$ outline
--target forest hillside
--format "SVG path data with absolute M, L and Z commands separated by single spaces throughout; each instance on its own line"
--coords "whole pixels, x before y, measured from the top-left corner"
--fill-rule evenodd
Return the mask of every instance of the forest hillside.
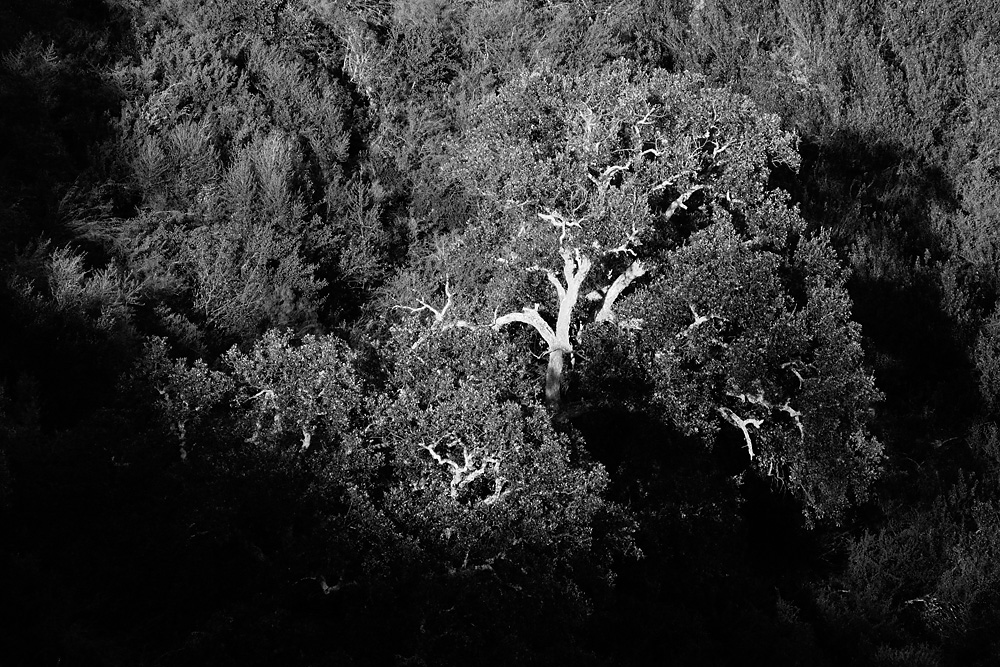
M 0 556 L 0 664 L 129 667 L 292 665 L 756 665 L 984 666 L 1000 661 L 1000 13 L 991 2 L 896 0 L 9 0 L 0 4 Z

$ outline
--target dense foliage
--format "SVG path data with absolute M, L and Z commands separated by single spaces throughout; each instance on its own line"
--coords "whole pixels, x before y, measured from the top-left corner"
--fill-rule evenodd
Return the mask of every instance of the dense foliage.
M 4 665 L 729 664 L 990 665 L 1000 660 L 1000 307 L 1000 238 L 996 226 L 1000 171 L 1000 14 L 990 4 L 961 1 L 691 0 L 350 0 L 13 0 L 0 6 L 0 423 L 0 659 Z

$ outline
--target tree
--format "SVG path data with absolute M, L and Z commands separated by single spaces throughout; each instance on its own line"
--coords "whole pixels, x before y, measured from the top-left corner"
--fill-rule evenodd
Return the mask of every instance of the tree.
M 250 404 L 255 423 L 252 439 L 256 443 L 266 435 L 294 434 L 301 437 L 300 452 L 310 450 L 315 435 L 319 433 L 325 442 L 332 445 L 349 438 L 362 403 L 360 382 L 353 367 L 355 355 L 344 342 L 332 336 L 315 337 L 310 335 L 293 344 L 289 333 L 282 333 L 272 330 L 256 343 L 247 355 L 234 348 L 224 358 L 242 388 L 240 403 Z
M 350 246 L 336 242 L 355 227 L 346 217 L 346 173 L 354 122 L 351 95 L 317 51 L 329 34 L 296 11 L 283 12 L 273 0 L 237 4 L 181 1 L 138 7 L 135 13 L 141 48 L 135 62 L 120 63 L 113 72 L 124 98 L 106 158 L 116 187 L 106 187 L 107 210 L 71 220 L 75 232 L 117 258 L 142 282 L 141 301 L 155 304 L 142 314 L 154 320 L 155 331 L 182 340 L 191 352 L 213 354 L 256 337 L 271 327 L 315 328 L 323 310 L 322 289 L 352 291 L 358 257 L 380 256 L 380 237 L 374 233 Z
M 608 555 L 633 552 L 630 524 L 606 498 L 607 472 L 587 455 L 579 440 L 555 431 L 536 395 L 533 379 L 520 361 L 520 351 L 488 328 L 454 327 L 419 337 L 414 348 L 409 332 L 401 331 L 383 357 L 387 364 L 386 385 L 373 412 L 367 438 L 383 447 L 392 478 L 383 498 L 383 511 L 412 546 L 412 558 L 420 561 L 427 593 L 421 609 L 440 637 L 455 637 L 458 645 L 479 643 L 485 636 L 505 651 L 532 634 L 532 624 L 542 623 L 556 633 L 546 640 L 562 641 L 566 623 L 574 627 L 587 612 L 587 593 L 606 584 L 612 562 Z M 496 628 L 506 628 L 502 639 L 494 634 Z
M 439 240 L 423 268 L 407 278 L 412 290 L 445 276 L 447 308 L 434 311 L 439 327 L 487 323 L 498 330 L 517 323 L 528 325 L 541 337 L 547 357 L 545 400 L 553 416 L 565 411 L 570 362 L 589 335 L 625 345 L 653 388 L 652 398 L 676 428 L 714 440 L 717 422 L 729 423 L 742 433 L 752 464 L 791 484 L 817 516 L 839 513 L 850 494 L 862 494 L 876 472 L 881 448 L 864 430 L 870 406 L 878 395 L 863 364 L 858 327 L 851 323 L 845 278 L 825 236 L 807 236 L 804 224 L 783 193 L 768 186 L 773 170 L 798 166 L 793 138 L 779 129 L 778 118 L 762 114 L 745 97 L 707 86 L 702 78 L 645 71 L 619 62 L 575 77 L 544 68 L 526 74 L 480 105 L 466 120 L 461 144 L 455 144 L 450 169 L 479 199 L 479 213 L 466 229 Z M 616 372 L 597 354 L 582 375 L 598 382 Z M 751 430 L 779 420 L 782 437 L 761 436 L 755 444 Z M 429 287 L 423 287 L 423 304 L 430 304 Z M 577 399 L 587 395 L 588 387 L 579 387 Z
M 840 517 L 849 500 L 862 497 L 879 472 L 882 447 L 866 430 L 873 403 L 880 399 L 871 375 L 864 368 L 859 325 L 850 320 L 850 300 L 844 285 L 846 275 L 824 235 L 800 239 L 788 255 L 742 239 L 730 223 L 718 223 L 695 234 L 641 293 L 629 301 L 625 313 L 644 324 L 635 348 L 651 378 L 653 401 L 686 433 L 714 442 L 721 422 L 739 430 L 751 461 L 759 470 L 784 481 L 803 499 L 808 518 Z M 778 218 L 782 212 L 771 210 L 767 215 Z

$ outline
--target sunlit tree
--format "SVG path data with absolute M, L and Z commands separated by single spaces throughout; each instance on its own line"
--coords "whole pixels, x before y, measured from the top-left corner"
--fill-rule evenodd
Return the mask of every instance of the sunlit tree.
M 441 239 L 423 267 L 404 279 L 416 304 L 399 306 L 432 313 L 434 328 L 489 326 L 499 330 L 521 323 L 537 333 L 547 358 L 545 402 L 556 417 L 618 372 L 603 354 L 575 355 L 588 338 L 615 341 L 644 380 L 629 391 L 650 392 L 637 402 L 653 402 L 674 426 L 712 441 L 721 423 L 739 430 L 753 465 L 790 483 L 817 515 L 840 512 L 849 497 L 863 493 L 877 471 L 881 447 L 864 431 L 871 403 L 879 396 L 863 364 L 858 327 L 850 322 L 850 302 L 844 287 L 845 275 L 825 237 L 806 235 L 803 221 L 782 192 L 768 186 L 773 170 L 797 168 L 794 139 L 744 97 L 707 86 L 701 78 L 644 71 L 619 63 L 577 76 L 546 69 L 529 72 L 469 113 L 461 143 L 454 145 L 450 170 L 479 198 L 478 213 L 465 229 Z M 572 359 L 589 384 L 566 394 Z

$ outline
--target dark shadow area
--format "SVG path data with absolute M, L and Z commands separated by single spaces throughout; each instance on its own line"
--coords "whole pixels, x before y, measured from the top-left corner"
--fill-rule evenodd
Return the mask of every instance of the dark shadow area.
M 817 534 L 805 530 L 801 506 L 786 493 L 746 470 L 748 462 L 742 436 L 725 432 L 711 451 L 697 439 L 687 438 L 645 416 L 608 410 L 590 412 L 573 420 L 593 454 L 612 472 L 611 497 L 631 509 L 641 528 L 636 540 L 644 558 L 620 565 L 613 594 L 599 606 L 590 627 L 591 645 L 602 655 L 616 656 L 613 664 L 659 664 L 663 659 L 678 664 L 732 665 L 745 664 L 824 664 L 813 645 L 810 631 L 777 612 L 778 591 L 799 592 L 818 565 Z

